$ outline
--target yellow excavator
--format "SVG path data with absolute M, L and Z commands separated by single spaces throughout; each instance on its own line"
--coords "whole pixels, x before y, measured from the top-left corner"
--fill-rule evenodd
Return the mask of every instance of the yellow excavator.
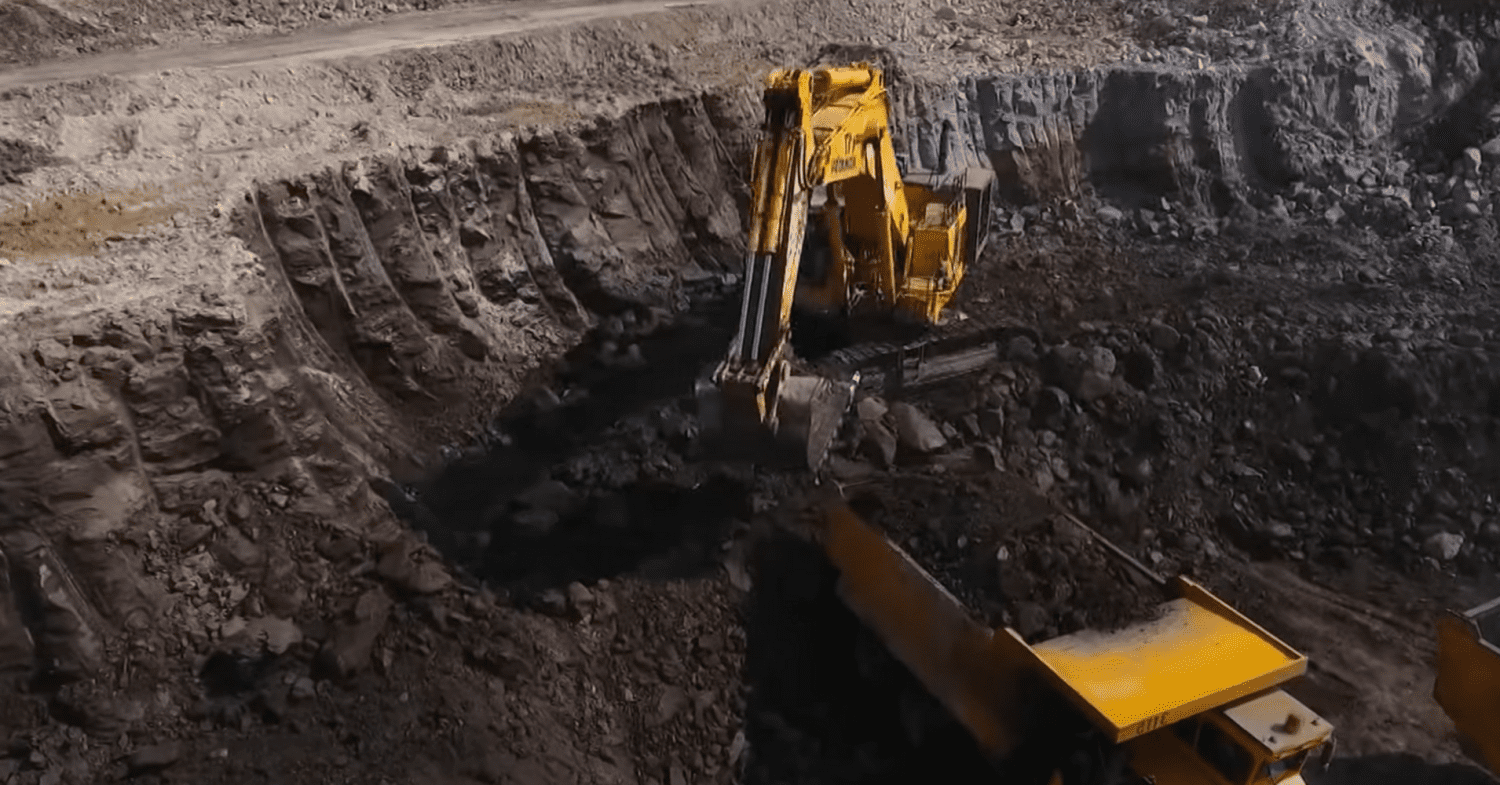
M 738 327 L 725 358 L 697 391 L 705 437 L 722 449 L 818 468 L 852 398 L 855 380 L 792 373 L 791 320 L 793 306 L 825 314 L 877 314 L 921 325 L 937 324 L 982 244 L 994 173 L 983 167 L 902 175 L 892 141 L 889 99 L 881 70 L 863 62 L 847 66 L 777 70 L 768 76 L 764 92 L 764 126 L 752 166 L 749 232 Z M 802 264 L 809 218 L 821 223 L 827 246 L 813 248 L 809 265 Z
M 1500 777 L 1500 596 L 1464 612 L 1452 611 L 1439 618 L 1437 625 L 1437 674 L 1434 689 L 1434 697 L 1455 725 L 1461 746 L 1466 754 Z

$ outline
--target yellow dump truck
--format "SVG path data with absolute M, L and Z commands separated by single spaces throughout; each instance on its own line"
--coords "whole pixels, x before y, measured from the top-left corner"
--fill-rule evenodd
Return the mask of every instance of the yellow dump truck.
M 1437 674 L 1433 696 L 1456 726 L 1464 752 L 1500 776 L 1500 596 L 1488 602 L 1464 612 L 1450 612 L 1437 621 Z
M 996 761 L 1055 744 L 1058 728 L 1037 726 L 1039 700 L 1061 699 L 1086 718 L 1125 769 L 1125 782 L 1153 782 L 1157 785 L 1302 785 L 1302 767 L 1316 751 L 1325 765 L 1332 750 L 1332 726 L 1278 687 L 1306 671 L 1308 659 L 1189 579 L 1180 577 L 1169 583 L 1176 596 L 1162 604 L 1152 619 L 1112 632 L 1086 630 L 1030 645 L 1014 629 L 990 629 L 974 621 L 960 601 L 905 553 L 844 505 L 836 502 L 820 514 L 817 535 L 839 574 L 840 597 L 974 737 L 983 751 Z M 1111 780 L 1100 774 L 1064 776 L 1059 770 L 1051 780 L 1069 785 L 1096 785 Z

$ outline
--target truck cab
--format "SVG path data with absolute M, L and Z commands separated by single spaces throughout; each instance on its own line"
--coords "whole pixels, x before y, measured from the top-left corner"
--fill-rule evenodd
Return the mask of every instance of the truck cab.
M 1331 725 L 1291 696 L 1277 688 L 1178 722 L 1166 729 L 1143 736 L 1129 744 L 1131 769 L 1139 774 L 1149 774 L 1157 785 L 1183 785 L 1190 783 L 1224 785 L 1303 785 L 1301 771 L 1315 749 L 1332 750 L 1325 745 L 1331 734 Z

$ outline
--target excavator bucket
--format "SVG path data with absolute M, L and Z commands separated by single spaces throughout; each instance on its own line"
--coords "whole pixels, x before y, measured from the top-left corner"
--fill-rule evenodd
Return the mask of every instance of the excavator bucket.
M 846 413 L 852 403 L 856 380 L 843 381 L 818 376 L 792 374 L 782 381 L 777 397 L 777 416 L 774 426 L 769 427 L 761 422 L 751 407 L 724 396 L 723 391 L 709 380 L 700 380 L 695 391 L 700 422 L 700 458 L 709 460 L 742 461 L 765 466 L 818 470 L 824 463 Z

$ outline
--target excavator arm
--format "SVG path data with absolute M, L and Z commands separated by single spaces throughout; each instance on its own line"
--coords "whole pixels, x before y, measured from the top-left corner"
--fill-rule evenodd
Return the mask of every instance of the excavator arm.
M 744 284 L 737 329 L 726 356 L 713 375 L 720 428 L 753 440 L 755 432 L 770 432 L 802 453 L 797 457 L 817 465 L 852 395 L 852 384 L 790 374 L 789 342 L 792 305 L 796 297 L 803 244 L 813 188 L 835 185 L 827 216 L 834 265 L 821 291 L 838 306 L 855 277 L 867 278 L 881 299 L 894 302 L 911 226 L 907 198 L 890 136 L 888 100 L 879 70 L 860 64 L 848 67 L 774 71 L 768 78 L 764 96 L 765 122 L 752 167 L 752 190 Z
M 754 157 L 749 238 L 738 327 L 727 356 L 715 374 L 715 382 L 722 388 L 727 412 L 753 412 L 755 421 L 775 426 L 777 393 L 788 372 L 787 356 L 791 311 L 811 191 L 807 182 L 813 150 L 810 74 L 804 71 L 781 71 L 771 74 L 765 96 L 766 124 Z

